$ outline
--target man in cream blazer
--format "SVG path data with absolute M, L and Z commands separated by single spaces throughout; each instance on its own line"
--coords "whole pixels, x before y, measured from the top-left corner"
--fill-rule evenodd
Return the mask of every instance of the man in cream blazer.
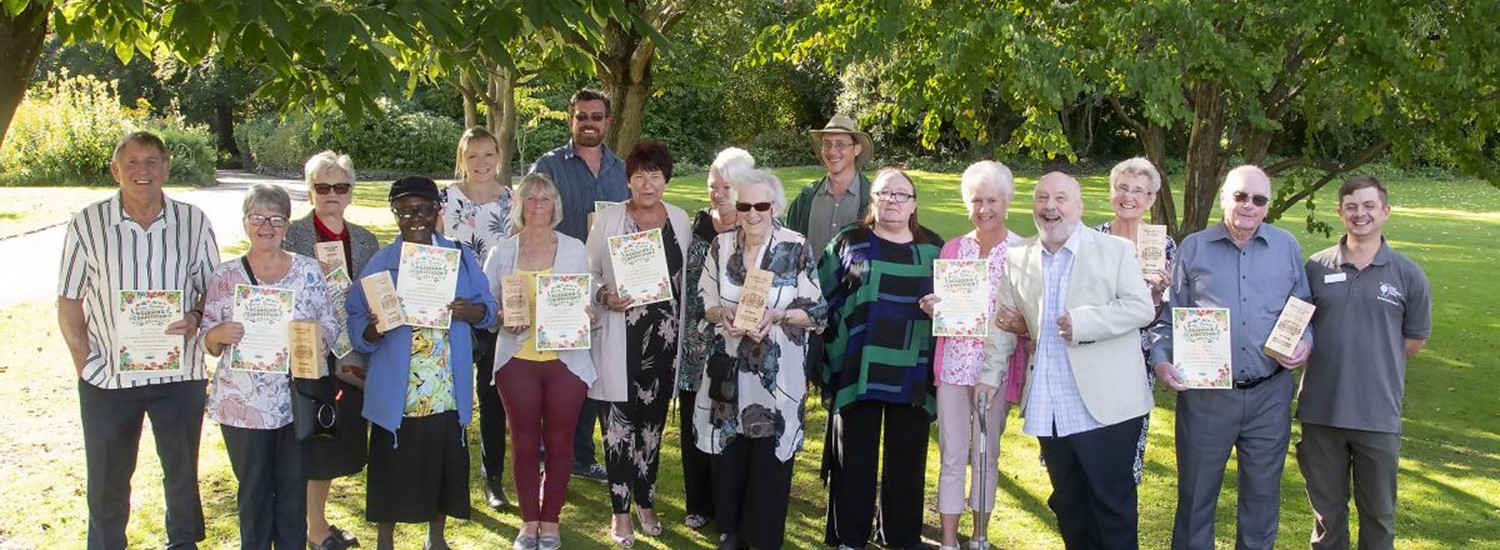
M 1006 275 L 997 291 L 1002 310 L 1016 310 L 1036 345 L 1021 400 L 1024 432 L 1038 438 L 1054 491 L 1047 504 L 1056 514 L 1063 541 L 1069 549 L 1137 549 L 1137 495 L 1133 472 L 1135 450 L 1144 418 L 1153 405 L 1140 346 L 1139 329 L 1151 322 L 1154 310 L 1130 242 L 1088 229 L 1081 224 L 1082 203 L 1078 181 L 1056 172 L 1043 176 L 1034 192 L 1033 213 L 1038 235 L 1009 248 Z M 1017 343 L 1016 334 L 992 329 L 977 389 L 993 401 L 998 388 L 1003 386 L 1007 360 Z

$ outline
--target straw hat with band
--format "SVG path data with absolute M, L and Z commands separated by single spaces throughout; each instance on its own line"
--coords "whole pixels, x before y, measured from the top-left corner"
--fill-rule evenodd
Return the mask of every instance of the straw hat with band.
M 873 144 L 869 135 L 859 130 L 855 121 L 850 117 L 843 115 L 834 115 L 823 129 L 814 129 L 809 131 L 811 143 L 815 153 L 821 153 L 822 137 L 826 134 L 846 134 L 851 136 L 860 146 L 861 151 L 856 158 L 856 169 L 868 162 L 873 153 Z

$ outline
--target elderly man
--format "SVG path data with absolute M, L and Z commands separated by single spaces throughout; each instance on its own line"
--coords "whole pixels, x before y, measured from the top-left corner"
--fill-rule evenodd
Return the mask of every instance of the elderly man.
M 1178 248 L 1170 304 L 1174 307 L 1230 309 L 1233 389 L 1187 389 L 1179 380 L 1172 362 L 1172 329 L 1170 308 L 1154 324 L 1150 357 L 1157 379 L 1177 393 L 1176 452 L 1178 471 L 1178 499 L 1172 541 L 1173 549 L 1211 549 L 1215 546 L 1214 523 L 1217 500 L 1230 450 L 1235 448 L 1238 458 L 1238 516 L 1237 549 L 1272 549 L 1277 535 L 1281 477 L 1290 436 L 1290 408 L 1295 381 L 1282 374 L 1305 363 L 1312 345 L 1312 331 L 1305 332 L 1292 357 L 1284 360 L 1268 356 L 1262 349 L 1289 297 L 1310 298 L 1299 244 L 1289 232 L 1262 223 L 1271 197 L 1270 178 L 1259 168 L 1247 165 L 1231 169 L 1219 193 L 1224 222 L 1188 236 Z
M 78 212 L 67 228 L 59 276 L 58 321 L 77 376 L 86 457 L 89 549 L 126 549 L 126 526 L 129 518 L 131 482 L 145 416 L 149 416 L 163 473 L 168 548 L 192 548 L 206 536 L 197 479 L 198 455 L 205 398 L 206 373 L 200 341 L 196 337 L 207 282 L 219 258 L 213 229 L 201 209 L 169 199 L 162 191 L 170 166 L 167 150 L 159 136 L 137 131 L 118 142 L 109 168 L 120 188 L 119 192 Z M 124 337 L 118 316 L 122 303 L 122 291 L 179 290 L 184 316 L 166 327 L 166 334 L 181 337 L 180 358 L 158 371 L 118 351 L 135 343 Z
M 539 158 L 530 169 L 530 173 L 544 173 L 554 182 L 562 202 L 563 216 L 555 230 L 581 241 L 587 241 L 589 228 L 588 219 L 596 201 L 622 202 L 630 198 L 624 161 L 603 143 L 612 119 L 610 99 L 600 91 L 584 88 L 575 93 L 569 101 L 571 140 Z M 594 455 L 593 427 L 597 417 L 597 401 L 589 399 L 584 401 L 574 435 L 574 475 L 601 482 L 606 480 L 606 472 Z
M 1137 549 L 1137 490 L 1133 472 L 1135 453 L 1144 418 L 1153 406 L 1148 381 L 1140 375 L 1144 366 L 1138 329 L 1151 321 L 1155 311 L 1130 242 L 1083 228 L 1081 190 L 1077 181 L 1059 172 L 1044 175 L 1034 191 L 1033 212 L 1038 235 L 1009 248 L 1006 275 L 997 291 L 1002 306 L 1017 310 L 1037 345 L 1021 402 L 1025 433 L 1037 437 L 1054 491 L 1048 502 L 1067 548 Z M 993 407 L 1017 339 L 1010 332 L 992 329 L 977 387 Z
M 843 115 L 835 115 L 823 129 L 809 131 L 814 146 L 827 172 L 825 176 L 803 188 L 787 208 L 785 223 L 787 227 L 806 236 L 809 245 L 815 254 L 820 254 L 834 234 L 841 228 L 862 218 L 868 212 L 870 182 L 859 169 L 873 154 L 873 145 L 868 135 L 860 131 L 852 119 Z
M 1391 212 L 1386 187 L 1374 177 L 1360 176 L 1345 181 L 1339 189 L 1339 215 L 1347 231 L 1338 244 L 1312 255 L 1304 265 L 1316 310 L 1311 323 L 1320 340 L 1303 372 L 1297 417 L 1302 423 L 1302 437 L 1295 450 L 1314 515 L 1311 544 L 1314 549 L 1347 549 L 1350 545 L 1348 514 L 1351 474 L 1359 522 L 1359 549 L 1394 549 L 1397 472 L 1406 363 L 1422 349 L 1431 331 L 1431 294 L 1427 278 L 1417 263 L 1390 248 L 1381 231 Z

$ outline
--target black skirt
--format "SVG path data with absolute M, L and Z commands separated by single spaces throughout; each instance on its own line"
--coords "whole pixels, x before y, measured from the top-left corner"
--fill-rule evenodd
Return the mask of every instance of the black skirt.
M 440 514 L 459 519 L 468 519 L 470 515 L 469 458 L 464 429 L 459 423 L 456 410 L 421 417 L 405 417 L 396 435 L 377 425 L 371 425 L 366 497 L 366 519 L 375 523 L 423 523 L 433 520 Z
M 336 380 L 337 391 L 341 392 L 337 401 L 338 432 L 334 439 L 313 439 L 304 441 L 302 454 L 305 476 L 311 480 L 327 480 L 352 475 L 363 469 L 367 462 L 369 423 L 362 415 L 364 399 L 363 391 L 340 380 Z

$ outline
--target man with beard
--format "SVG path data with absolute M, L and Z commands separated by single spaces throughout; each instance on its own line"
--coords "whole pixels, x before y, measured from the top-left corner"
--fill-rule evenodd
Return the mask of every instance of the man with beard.
M 1262 349 L 1289 297 L 1310 300 L 1309 287 L 1298 242 L 1289 232 L 1263 223 L 1271 198 L 1270 178 L 1258 167 L 1247 165 L 1229 171 L 1219 195 L 1224 222 L 1187 236 L 1177 250 L 1170 307 L 1230 309 L 1233 389 L 1187 389 L 1178 378 L 1172 360 L 1172 308 L 1166 308 L 1151 329 L 1155 340 L 1149 355 L 1157 379 L 1177 393 L 1176 454 L 1178 469 L 1178 501 L 1172 539 L 1172 549 L 1214 549 L 1214 522 L 1218 496 L 1230 451 L 1235 449 L 1238 459 L 1238 525 L 1236 547 L 1242 549 L 1272 549 L 1278 530 L 1280 484 L 1290 437 L 1291 402 L 1295 384 L 1291 376 L 1280 375 L 1305 363 L 1312 347 L 1312 330 L 1305 331 L 1292 357 L 1283 360 L 1267 355 Z
M 1001 308 L 1016 308 L 1037 345 L 1021 401 L 1024 432 L 1037 437 L 1053 488 L 1048 504 L 1057 516 L 1059 530 L 1067 548 L 1134 549 L 1138 547 L 1137 490 L 1133 472 L 1135 451 L 1144 418 L 1153 406 L 1149 385 L 1139 374 L 1144 367 L 1138 328 L 1150 322 L 1155 312 L 1132 247 L 1128 241 L 1086 229 L 1081 223 L 1083 205 L 1078 181 L 1056 171 L 1043 176 L 1034 191 L 1033 212 L 1038 234 L 1008 249 L 1006 273 L 997 291 Z M 989 397 L 988 406 L 994 407 L 1017 337 L 1003 330 L 991 330 L 976 392 Z
M 843 226 L 859 220 L 868 212 L 870 182 L 859 169 L 873 154 L 873 145 L 868 135 L 860 131 L 852 119 L 843 115 L 835 115 L 823 129 L 809 131 L 813 145 L 827 171 L 825 176 L 803 188 L 788 206 L 785 221 L 786 227 L 806 236 L 808 244 L 815 254 L 820 254 L 830 239 Z
M 584 242 L 588 239 L 588 220 L 596 201 L 622 202 L 630 198 L 625 171 L 625 162 L 603 143 L 612 119 L 610 98 L 598 91 L 585 88 L 574 94 L 570 100 L 570 141 L 540 157 L 531 167 L 530 172 L 546 174 L 554 183 L 562 202 L 563 215 L 555 230 Z M 601 482 L 606 479 L 605 469 L 597 461 L 594 454 L 593 427 L 597 414 L 597 401 L 585 399 L 574 436 L 574 475 Z

